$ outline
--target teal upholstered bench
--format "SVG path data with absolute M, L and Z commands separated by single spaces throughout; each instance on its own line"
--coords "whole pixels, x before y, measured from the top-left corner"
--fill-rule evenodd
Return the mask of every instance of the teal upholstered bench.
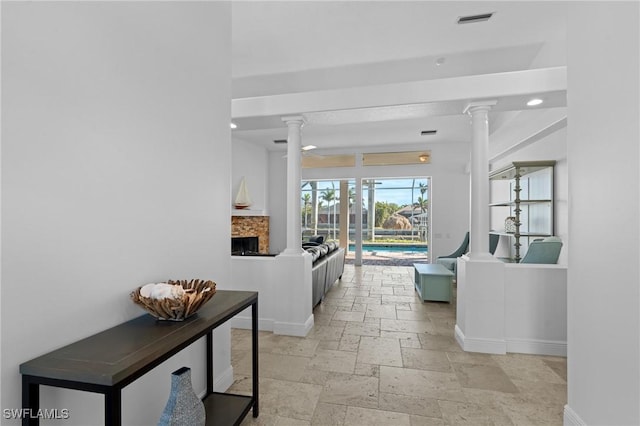
M 452 281 L 454 273 L 449 270 L 441 264 L 413 264 L 414 268 L 415 276 L 414 280 L 415 288 L 419 295 L 422 301 L 441 301 L 452 302 Z

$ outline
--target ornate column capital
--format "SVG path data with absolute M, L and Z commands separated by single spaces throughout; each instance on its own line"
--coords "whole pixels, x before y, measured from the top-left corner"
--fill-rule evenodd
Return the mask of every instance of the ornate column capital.
M 294 116 L 285 116 L 281 117 L 282 121 L 287 124 L 287 126 L 298 124 L 301 126 L 305 124 L 306 124 L 306 122 L 305 118 L 301 115 L 296 115 Z
M 491 108 L 497 104 L 497 100 L 485 100 L 481 101 L 476 101 L 470 102 L 464 107 L 463 113 L 471 115 L 478 112 L 487 111 L 491 110 Z

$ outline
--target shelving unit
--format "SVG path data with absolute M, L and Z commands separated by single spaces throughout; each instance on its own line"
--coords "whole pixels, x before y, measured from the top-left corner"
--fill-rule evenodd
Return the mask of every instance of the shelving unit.
M 527 248 L 531 238 L 540 237 L 554 236 L 554 197 L 553 193 L 555 161 L 520 161 L 511 163 L 503 168 L 490 172 L 489 176 L 491 184 L 491 233 L 507 236 L 513 239 L 513 255 L 508 256 L 517 264 L 521 259 L 521 249 L 525 243 Z M 506 232 L 504 222 L 507 217 L 515 217 L 515 232 Z

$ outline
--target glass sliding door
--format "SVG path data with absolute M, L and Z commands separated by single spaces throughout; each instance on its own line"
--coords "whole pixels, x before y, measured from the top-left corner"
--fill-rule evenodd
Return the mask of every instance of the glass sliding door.
M 325 240 L 338 240 L 340 245 L 347 248 L 347 262 L 357 262 L 360 258 L 363 264 L 384 264 L 404 266 L 417 262 L 429 262 L 430 220 L 430 177 L 378 178 L 362 178 L 361 191 L 361 199 L 356 200 L 355 180 L 313 180 L 301 181 L 301 235 L 303 241 L 314 235 L 323 235 Z M 362 248 L 358 257 L 355 252 L 359 239 Z M 360 203 L 361 218 L 357 217 L 357 203 Z M 361 227 L 356 226 L 361 219 Z M 356 234 L 358 227 L 362 232 Z
M 403 265 L 409 264 L 413 261 L 429 262 L 430 222 L 430 177 L 389 178 L 362 178 L 362 200 L 363 205 L 362 242 L 362 254 L 363 264 L 372 263 L 383 263 Z

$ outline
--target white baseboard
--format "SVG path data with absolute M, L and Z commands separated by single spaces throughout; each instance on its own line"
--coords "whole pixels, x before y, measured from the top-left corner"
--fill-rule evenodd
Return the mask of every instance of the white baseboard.
M 567 343 L 560 341 L 552 341 L 529 339 L 507 339 L 507 352 L 512 353 L 518 353 L 542 355 L 546 355 L 566 357 L 567 355 Z
M 252 321 L 251 317 L 237 316 L 229 320 L 229 324 L 230 324 L 232 328 L 245 329 L 252 329 Z M 258 329 L 262 331 L 273 331 L 274 327 L 274 319 L 268 319 L 258 318 Z
M 579 417 L 577 413 L 571 409 L 568 404 L 564 406 L 564 418 L 563 418 L 565 426 L 586 426 L 586 423 Z
M 223 373 L 214 377 L 214 392 L 225 392 L 230 388 L 233 383 L 233 367 L 230 365 Z M 206 395 L 206 388 L 198 393 L 198 398 L 203 399 Z
M 507 344 L 505 340 L 498 339 L 476 338 L 467 338 L 456 323 L 455 330 L 455 335 L 456 339 L 463 349 L 463 351 L 496 354 L 506 354 L 507 350 Z
M 303 324 L 299 323 L 274 322 L 273 327 L 273 333 L 276 334 L 294 336 L 302 337 L 306 336 L 314 325 L 314 317 L 312 313 Z
M 225 392 L 233 384 L 234 380 L 234 374 L 233 367 L 230 365 L 224 372 L 214 378 L 214 392 Z
M 464 339 L 464 334 L 457 324 L 456 324 L 454 329 L 455 333 L 455 338 L 460 347 L 464 350 L 464 343 L 465 337 Z

